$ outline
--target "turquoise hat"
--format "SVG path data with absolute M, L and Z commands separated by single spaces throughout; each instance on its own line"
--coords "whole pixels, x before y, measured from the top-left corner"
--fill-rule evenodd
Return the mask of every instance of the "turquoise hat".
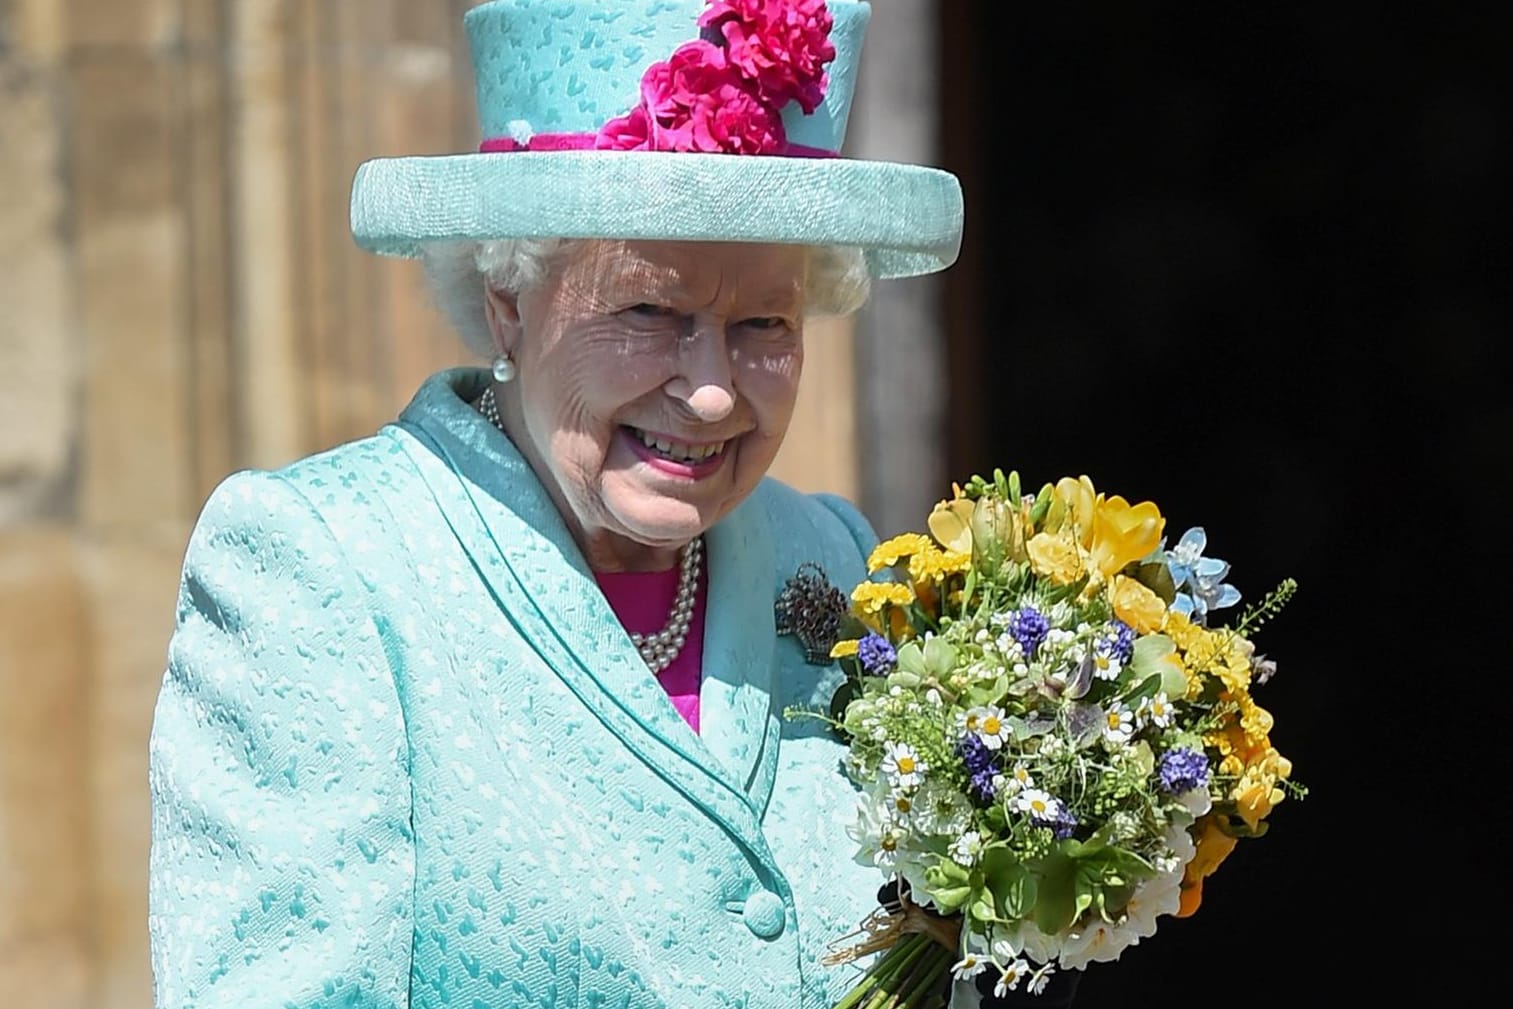
M 875 278 L 913 276 L 946 268 L 958 255 L 962 222 L 962 193 L 955 175 L 933 167 L 847 158 L 841 154 L 870 6 L 854 0 L 494 0 L 469 10 L 463 20 L 472 55 L 483 140 L 478 153 L 374 159 L 359 166 L 353 185 L 350 227 L 359 246 L 382 255 L 415 257 L 432 242 L 513 238 L 601 238 L 764 242 L 860 246 Z

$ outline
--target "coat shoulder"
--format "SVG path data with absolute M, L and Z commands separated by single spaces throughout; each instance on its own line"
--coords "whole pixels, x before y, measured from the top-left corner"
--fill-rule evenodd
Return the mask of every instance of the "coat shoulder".
M 381 433 L 296 459 L 279 467 L 242 469 L 226 476 L 207 499 L 199 519 L 200 524 L 262 516 L 267 520 L 272 502 L 283 501 L 286 506 L 279 510 L 285 519 L 291 518 L 297 501 L 304 518 L 323 523 L 338 540 L 345 540 L 374 526 L 392 523 L 395 503 L 413 495 L 419 476 L 413 463 L 395 439 Z
M 848 587 L 865 577 L 865 560 L 877 542 L 877 536 L 870 523 L 857 506 L 842 496 L 832 493 L 800 491 L 774 478 L 766 478 L 753 495 L 755 502 L 763 508 L 772 531 L 777 569 L 780 580 L 790 576 L 805 562 L 817 563 L 826 571 L 832 582 Z

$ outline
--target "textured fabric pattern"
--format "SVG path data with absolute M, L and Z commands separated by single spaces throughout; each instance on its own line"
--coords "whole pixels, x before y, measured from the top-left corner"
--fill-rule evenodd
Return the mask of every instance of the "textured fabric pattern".
M 478 115 L 483 137 L 519 137 L 520 133 L 596 133 L 607 121 L 628 112 L 638 102 L 643 71 L 654 61 L 669 59 L 679 47 L 701 36 L 697 20 L 706 7 L 706 0 L 572 0 L 509 0 L 475 6 L 463 17 L 473 65 Z M 837 57 L 828 65 L 826 97 L 814 113 L 806 115 L 796 103 L 784 109 L 783 124 L 790 143 L 837 152 L 844 138 L 854 93 L 858 63 L 871 6 L 851 0 L 827 0 L 834 22 L 830 35 Z
M 707 535 L 709 576 L 700 736 L 691 731 L 635 652 L 542 489 L 512 445 L 463 402 L 481 390 L 485 372 L 461 368 L 432 378 L 395 426 L 276 472 L 232 476 L 208 500 L 188 546 L 178 617 L 150 744 L 153 815 L 150 927 L 158 1007 L 186 1007 L 799 1007 L 825 1009 L 854 978 L 850 968 L 826 968 L 818 960 L 871 909 L 877 870 L 854 863 L 845 829 L 855 794 L 840 766 L 844 748 L 817 721 L 784 719 L 786 706 L 824 707 L 840 671 L 806 664 L 796 641 L 774 635 L 772 605 L 781 584 L 806 559 L 819 562 L 839 586 L 860 578 L 873 533 L 848 503 L 768 482 Z
M 937 168 L 879 161 L 633 151 L 524 151 L 373 159 L 359 166 L 352 189 L 351 230 L 359 246 L 379 254 L 414 257 L 430 241 L 530 237 L 715 240 L 860 246 L 877 278 L 908 276 L 944 269 L 958 256 L 963 218 L 961 189 L 955 175 Z M 639 0 L 609 3 L 586 0 L 498 0 L 471 9 L 463 19 L 472 54 L 482 136 L 523 140 L 536 133 L 595 133 L 607 120 L 627 113 L 639 100 L 641 72 L 700 34 L 697 22 L 704 0 Z M 830 0 L 835 50 L 824 101 L 809 116 L 792 102 L 782 116 L 789 143 L 829 151 L 842 151 L 870 6 L 855 0 Z

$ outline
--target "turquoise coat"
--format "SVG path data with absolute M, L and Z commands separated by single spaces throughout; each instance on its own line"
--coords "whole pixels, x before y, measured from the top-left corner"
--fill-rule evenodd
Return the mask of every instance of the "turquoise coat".
M 825 708 L 840 671 L 807 663 L 795 638 L 775 634 L 773 600 L 803 561 L 816 561 L 842 589 L 861 579 L 874 534 L 855 509 L 834 496 L 801 494 L 770 479 L 707 535 L 710 578 L 698 736 L 677 713 L 616 620 L 554 508 L 520 454 L 464 402 L 481 391 L 484 372 L 460 368 L 429 379 L 398 421 L 372 436 L 274 471 L 235 474 L 210 496 L 188 545 L 172 642 L 151 736 L 152 835 L 150 929 L 158 1009 L 278 1007 L 800 1007 L 824 1009 L 854 980 L 856 967 L 826 967 L 820 960 L 873 909 L 880 871 L 855 862 L 846 828 L 856 807 L 840 744 L 819 720 L 785 718 L 785 708 Z

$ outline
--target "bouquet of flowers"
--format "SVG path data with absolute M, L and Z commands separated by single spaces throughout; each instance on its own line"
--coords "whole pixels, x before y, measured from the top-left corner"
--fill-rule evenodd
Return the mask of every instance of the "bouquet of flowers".
M 1039 995 L 1056 973 L 1111 959 L 1154 932 L 1161 915 L 1190 916 L 1199 906 L 1203 884 L 1242 838 L 1259 837 L 1275 804 L 1306 792 L 1268 738 L 1273 718 L 1251 695 L 1275 673 L 1275 664 L 1257 653 L 1250 637 L 1296 590 L 1290 578 L 1228 626 L 1215 623 L 1215 612 L 1240 602 L 1226 563 L 1204 556 L 1205 533 L 1192 528 L 1168 549 L 1157 505 L 1097 493 L 1088 477 L 1066 479 L 1025 494 L 1016 473 L 974 478 L 928 516 L 929 535 L 912 532 L 881 543 L 869 557 L 869 579 L 855 587 L 833 655 L 848 674 L 825 716 L 849 744 L 849 769 L 862 795 L 853 832 L 861 858 L 883 872 L 886 901 L 832 963 L 879 954 L 839 1008 L 942 1005 L 951 981 L 973 980 L 988 1006 L 1017 990 Z

